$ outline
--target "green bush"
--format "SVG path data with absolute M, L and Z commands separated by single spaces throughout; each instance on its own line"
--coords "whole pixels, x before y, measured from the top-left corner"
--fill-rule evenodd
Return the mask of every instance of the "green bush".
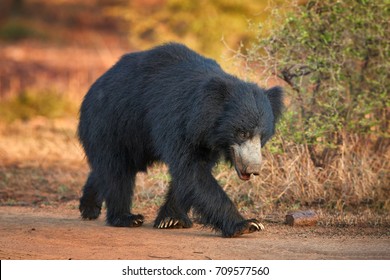
M 275 10 L 270 25 L 261 25 L 258 31 L 258 39 L 246 52 L 247 63 L 256 69 L 266 69 L 276 75 L 286 83 L 288 91 L 289 110 L 280 126 L 284 141 L 306 144 L 313 153 L 315 149 L 336 149 L 346 142 L 350 136 L 378 141 L 389 138 L 390 101 L 389 96 L 390 83 L 389 36 L 390 0 L 380 0 L 324 0 L 322 1 L 309 1 L 303 6 L 295 5 L 287 9 Z M 265 37 L 264 26 L 271 32 Z
M 9 99 L 5 100 L 0 103 L 0 119 L 10 122 L 18 119 L 27 120 L 37 116 L 41 116 L 49 118 L 56 118 L 68 115 L 74 115 L 77 110 L 75 105 L 71 102 L 63 95 L 51 90 L 37 91 L 26 90 L 14 96 Z
M 19 20 L 11 20 L 0 26 L 0 39 L 4 41 L 11 41 L 9 42 L 19 41 L 28 38 L 46 39 L 46 35 L 30 27 L 25 23 Z

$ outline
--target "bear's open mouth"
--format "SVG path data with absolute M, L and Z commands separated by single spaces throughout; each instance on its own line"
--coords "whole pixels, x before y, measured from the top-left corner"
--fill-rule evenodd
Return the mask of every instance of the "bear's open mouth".
M 246 173 L 242 173 L 238 168 L 235 168 L 239 178 L 242 180 L 247 181 L 250 179 L 251 174 Z
M 247 181 L 250 180 L 251 175 L 259 175 L 259 173 L 258 172 L 250 173 L 245 172 L 247 168 L 246 167 L 242 162 L 242 160 L 239 155 L 236 155 L 236 152 L 232 146 L 231 151 L 231 153 L 234 166 L 238 176 L 241 180 Z
M 235 165 L 235 168 L 239 178 L 242 180 L 246 181 L 249 180 L 252 174 L 256 176 L 260 174 L 257 172 L 251 173 L 241 172 Z

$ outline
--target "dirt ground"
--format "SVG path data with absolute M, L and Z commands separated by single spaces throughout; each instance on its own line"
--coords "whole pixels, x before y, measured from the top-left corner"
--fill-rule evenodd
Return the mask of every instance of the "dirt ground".
M 159 230 L 152 227 L 153 215 L 146 214 L 146 222 L 141 228 L 116 228 L 105 226 L 103 216 L 95 221 L 82 221 L 79 217 L 76 200 L 57 207 L 12 207 L 6 206 L 0 207 L 0 259 L 182 259 L 362 259 L 390 259 L 390 228 L 365 228 L 349 227 L 345 228 L 323 227 L 315 227 L 295 228 L 280 224 L 265 223 L 266 227 L 265 231 L 236 238 L 221 238 L 218 234 L 197 225 L 191 229 Z
M 134 204 L 139 208 L 133 212 L 146 215 L 146 222 L 141 228 L 113 228 L 105 225 L 104 216 L 95 221 L 82 221 L 79 216 L 77 200 L 88 172 L 83 152 L 76 138 L 77 119 L 52 121 L 38 117 L 29 121 L 19 121 L 8 125 L 0 123 L 0 259 L 202 259 L 390 259 L 390 235 L 389 216 L 377 217 L 375 213 L 363 214 L 364 223 L 359 222 L 360 217 L 348 219 L 339 226 L 329 218 L 315 227 L 295 228 L 278 223 L 264 222 L 265 231 L 231 239 L 221 238 L 219 234 L 197 225 L 190 229 L 172 230 L 157 230 L 152 227 L 152 223 L 167 187 L 166 167 L 158 167 L 148 176 L 141 174 L 138 178 Z M 42 0 L 26 2 L 22 22 L 47 35 L 48 41 L 29 39 L 18 42 L 0 43 L 0 96 L 5 98 L 29 89 L 37 90 L 51 88 L 70 97 L 77 103 L 94 80 L 116 61 L 120 55 L 132 49 L 127 43 L 127 38 L 119 28 L 121 23 L 103 15 L 102 8 L 95 4 L 102 1 L 81 1 L 68 0 L 59 2 Z M 72 22 L 78 22 L 77 29 Z

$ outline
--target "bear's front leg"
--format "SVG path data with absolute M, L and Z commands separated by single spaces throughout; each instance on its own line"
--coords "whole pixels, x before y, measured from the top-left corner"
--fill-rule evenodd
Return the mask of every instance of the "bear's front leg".
M 182 171 L 181 173 L 181 177 L 176 179 L 174 171 L 172 175 L 178 182 L 178 194 L 183 193 L 188 193 L 189 188 L 192 194 L 191 199 L 191 204 L 201 223 L 205 225 L 221 231 L 224 237 L 232 237 L 263 230 L 264 226 L 256 219 L 245 220 L 238 211 L 233 203 L 212 175 L 209 169 L 200 164 L 192 164 L 190 167 L 185 177 Z M 187 190 L 186 192 L 180 191 L 180 188 Z M 178 196 L 179 201 L 185 198 Z
M 184 228 L 188 228 L 192 227 L 192 221 L 189 219 L 188 214 L 192 204 L 192 194 L 190 189 L 182 188 L 178 188 L 178 185 L 173 181 L 172 181 L 169 188 L 164 205 L 160 209 L 157 217 L 155 220 L 154 227 L 161 229 Z

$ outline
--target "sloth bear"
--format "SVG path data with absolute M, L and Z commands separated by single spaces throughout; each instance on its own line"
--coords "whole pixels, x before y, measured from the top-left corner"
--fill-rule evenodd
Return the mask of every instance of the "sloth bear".
M 172 178 L 165 200 L 154 223 L 154 227 L 162 229 L 171 228 L 187 228 L 193 225 L 187 214 L 192 208 L 200 223 L 222 232 L 223 237 L 231 237 L 262 230 L 263 226 L 257 219 L 245 219 L 239 212 L 212 175 L 212 169 L 220 159 L 224 158 L 233 164 L 239 177 L 243 180 L 250 179 L 251 174 L 258 175 L 261 163 L 261 149 L 274 133 L 275 124 L 283 108 L 281 88 L 276 87 L 266 90 L 224 72 L 215 61 L 200 55 L 181 44 L 169 43 L 150 50 L 126 54 L 91 86 L 81 105 L 78 135 L 89 163 L 90 173 L 83 190 L 79 208 L 83 219 L 96 219 L 101 213 L 102 201 L 106 202 L 107 211 L 106 220 L 109 225 L 121 227 L 136 227 L 142 225 L 145 217 L 130 212 L 136 174 L 140 172 L 146 172 L 148 166 L 157 161 L 167 163 Z

